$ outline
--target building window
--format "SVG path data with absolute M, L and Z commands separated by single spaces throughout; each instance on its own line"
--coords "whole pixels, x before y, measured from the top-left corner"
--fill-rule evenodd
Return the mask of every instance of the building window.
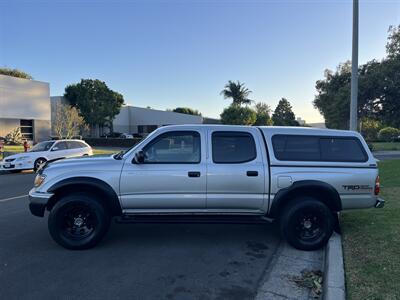
M 33 120 L 20 120 L 20 127 L 23 139 L 32 140 L 33 140 Z

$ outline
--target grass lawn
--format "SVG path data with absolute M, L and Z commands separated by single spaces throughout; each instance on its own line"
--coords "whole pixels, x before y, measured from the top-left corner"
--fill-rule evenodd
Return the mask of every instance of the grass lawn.
M 344 257 L 346 280 L 347 295 L 348 299 L 400 299 L 400 177 L 400 160 L 388 160 L 379 163 L 381 182 L 382 187 L 381 192 L 381 196 L 386 200 L 385 207 L 381 209 L 375 209 L 346 211 L 341 214 L 341 225 L 343 236 Z
M 400 150 L 400 142 L 374 142 L 376 143 L 372 143 L 374 152 L 375 151 L 387 151 Z

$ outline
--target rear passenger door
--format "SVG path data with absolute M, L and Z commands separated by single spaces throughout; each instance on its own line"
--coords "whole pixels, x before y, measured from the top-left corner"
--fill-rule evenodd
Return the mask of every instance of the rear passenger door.
M 57 141 L 53 146 L 50 151 L 48 157 L 49 155 L 49 159 L 55 159 L 64 158 L 68 157 L 68 146 L 66 141 Z
M 239 130 L 230 130 L 210 129 L 208 133 L 208 148 L 207 181 L 207 209 L 213 211 L 230 212 L 248 210 L 258 210 L 262 209 L 264 201 L 264 195 L 266 186 L 264 170 L 263 153 L 260 145 L 259 136 L 256 128 L 242 128 Z
M 77 141 L 68 141 L 68 156 L 71 157 L 81 156 L 85 154 L 84 147 L 84 146 L 81 142 Z

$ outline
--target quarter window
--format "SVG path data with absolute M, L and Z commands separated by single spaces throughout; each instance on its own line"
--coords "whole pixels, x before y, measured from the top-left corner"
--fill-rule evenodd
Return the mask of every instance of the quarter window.
M 251 161 L 256 158 L 256 149 L 254 139 L 252 135 L 248 133 L 244 132 L 226 132 L 223 131 L 219 132 L 214 132 L 212 135 L 212 157 L 214 163 L 242 163 Z
M 278 160 L 289 161 L 324 161 L 347 162 L 365 162 L 368 158 L 363 146 L 357 138 L 349 137 L 328 137 L 312 136 L 290 135 L 276 135 L 272 137 L 273 148 L 275 156 Z
M 201 155 L 200 135 L 198 132 L 190 131 L 176 131 L 162 134 L 156 138 L 143 148 L 143 151 L 145 155 L 144 163 L 200 163 Z

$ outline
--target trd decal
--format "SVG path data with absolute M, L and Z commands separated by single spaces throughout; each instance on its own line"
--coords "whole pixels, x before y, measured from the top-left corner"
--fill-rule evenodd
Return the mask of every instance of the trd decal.
M 343 188 L 348 191 L 367 190 L 372 190 L 372 187 L 368 185 L 342 185 Z

